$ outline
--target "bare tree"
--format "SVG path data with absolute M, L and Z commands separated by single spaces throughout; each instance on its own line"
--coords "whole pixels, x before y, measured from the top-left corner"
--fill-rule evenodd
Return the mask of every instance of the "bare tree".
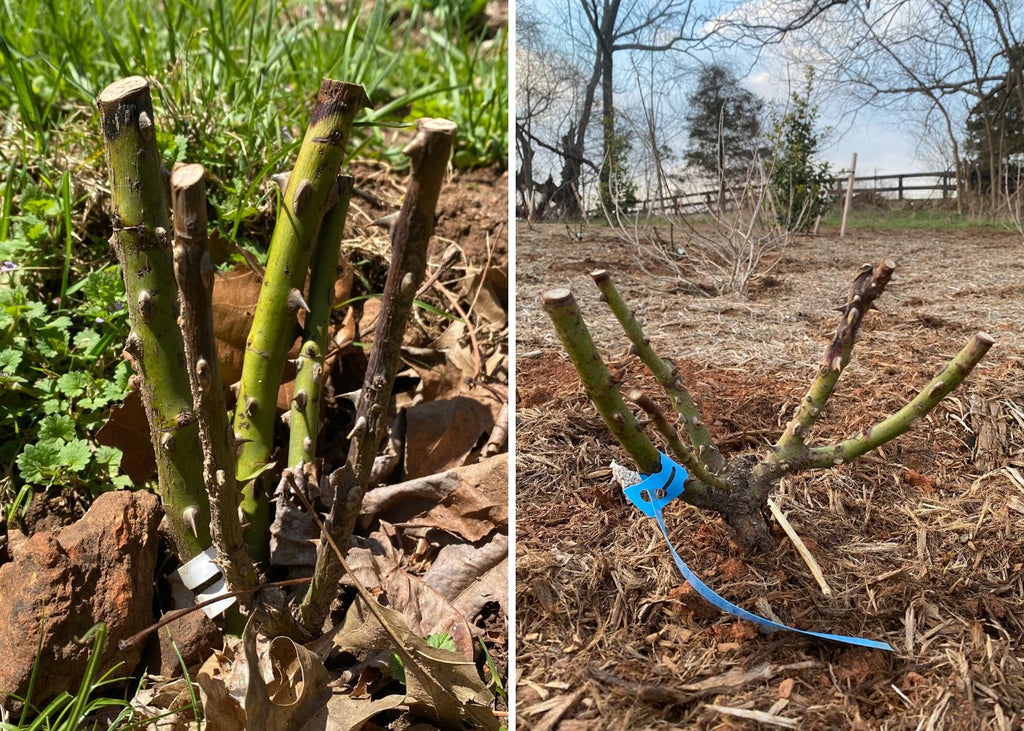
M 613 173 L 612 168 L 616 132 L 614 92 L 614 64 L 616 54 L 624 51 L 661 52 L 686 50 L 704 36 L 696 27 L 690 2 L 679 2 L 675 0 L 636 0 L 623 4 L 622 0 L 582 0 L 581 4 L 586 23 L 594 42 L 593 68 L 600 81 L 601 92 L 602 162 L 599 174 L 599 184 L 602 190 L 608 190 Z
M 584 84 L 582 73 L 569 57 L 557 49 L 543 30 L 545 19 L 534 7 L 520 2 L 517 6 L 516 101 L 516 121 L 515 130 L 518 167 L 516 176 L 517 214 L 530 221 L 543 215 L 558 196 L 559 191 L 550 174 L 544 183 L 535 180 L 535 160 L 539 153 L 545 160 L 556 161 L 563 157 L 564 150 L 552 141 L 562 137 L 575 118 L 577 102 Z
M 958 206 L 961 210 L 967 193 L 969 151 L 965 149 L 966 121 L 973 107 L 984 120 L 999 120 L 999 111 L 993 104 L 993 88 L 1002 84 L 1007 99 L 1011 94 L 1024 105 L 1024 65 L 1014 21 L 1024 16 L 1022 0 L 878 0 L 872 3 L 847 4 L 815 19 L 791 37 L 803 60 L 812 55 L 818 59 L 819 79 L 830 80 L 848 93 L 851 105 L 868 105 L 918 111 L 934 122 L 940 120 L 957 173 Z M 999 150 L 1006 149 L 1006 127 L 991 123 L 979 131 L 986 144 L 981 146 L 987 159 L 980 162 L 998 179 L 1005 177 Z M 995 207 L 1001 199 L 998 189 L 991 192 L 989 204 Z M 766 24 L 749 18 L 752 28 Z
M 551 201 L 563 214 L 572 217 L 582 216 L 583 180 L 588 171 L 596 171 L 599 190 L 610 191 L 616 157 L 613 153 L 622 127 L 616 125 L 616 58 L 622 55 L 675 53 L 688 54 L 701 47 L 719 42 L 734 43 L 738 38 L 759 44 L 776 41 L 792 31 L 807 26 L 834 7 L 844 5 L 847 0 L 785 0 L 770 4 L 777 11 L 771 19 L 744 19 L 748 5 L 737 0 L 736 8 L 714 7 L 715 15 L 709 15 L 690 0 L 566 0 L 560 9 L 542 24 L 542 34 L 548 39 L 558 39 L 550 45 L 562 49 L 582 73 L 571 117 L 556 135 L 536 133 L 530 138 L 533 148 L 547 149 L 556 153 L 561 165 L 561 181 Z M 591 152 L 590 133 L 595 121 L 600 127 L 600 151 Z M 520 18 L 538 14 L 538 8 L 532 8 L 527 16 L 522 14 L 524 3 L 519 3 Z M 530 150 L 522 148 L 520 160 L 528 159 Z
M 655 178 L 655 183 L 647 185 L 648 195 L 653 187 L 656 194 L 631 214 L 601 201 L 604 217 L 617 237 L 635 252 L 635 261 L 652 282 L 706 296 L 714 296 L 729 293 L 745 296 L 752 280 L 769 272 L 778 262 L 793 233 L 786 216 L 781 216 L 770 180 L 778 160 L 772 156 L 761 158 L 762 140 L 759 136 L 752 141 L 753 156 L 743 170 L 734 169 L 726 206 L 720 187 L 717 200 L 707 199 L 693 204 L 681 196 L 680 184 L 688 179 L 667 170 L 664 139 L 671 139 L 671 125 L 661 124 L 666 93 L 663 80 L 643 83 L 637 68 L 638 115 L 644 120 L 637 127 L 637 138 L 646 148 L 643 155 L 649 164 L 646 174 Z M 716 139 L 711 146 L 719 150 L 725 143 Z M 797 212 L 796 220 L 803 220 L 806 212 Z M 668 115 L 678 121 L 681 114 Z

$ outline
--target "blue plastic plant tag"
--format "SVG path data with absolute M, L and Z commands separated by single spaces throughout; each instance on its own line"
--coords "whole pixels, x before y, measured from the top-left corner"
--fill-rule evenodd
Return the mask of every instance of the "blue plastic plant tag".
M 665 454 L 661 454 L 661 463 L 659 471 L 644 478 L 641 482 L 624 488 L 625 496 L 639 509 L 650 517 L 657 517 L 661 512 L 662 508 L 677 497 L 683 494 L 685 481 L 689 473 Z
M 791 631 L 818 638 L 876 649 L 892 651 L 892 647 L 887 643 L 868 639 L 801 630 L 768 620 L 738 607 L 717 594 L 699 579 L 677 553 L 670 540 L 662 513 L 663 507 L 684 492 L 684 485 L 688 472 L 663 453 L 659 472 L 646 477 L 639 483 L 624 488 L 625 495 L 635 506 L 647 515 L 656 519 L 674 560 L 683 577 L 705 600 L 726 613 L 756 623 L 763 631 L 770 632 L 781 630 Z

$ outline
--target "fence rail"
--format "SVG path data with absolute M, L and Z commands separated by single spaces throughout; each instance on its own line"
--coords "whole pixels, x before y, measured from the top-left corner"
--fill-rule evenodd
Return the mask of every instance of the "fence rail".
M 907 192 L 930 191 L 940 193 L 943 200 L 955 197 L 956 189 L 955 173 L 951 171 L 921 172 L 854 177 L 853 194 L 868 192 L 883 194 L 896 193 L 895 200 L 905 200 Z M 723 205 L 729 206 L 760 194 L 760 187 L 736 186 L 727 188 L 723 191 L 716 188 L 649 199 L 638 202 L 637 209 L 644 214 L 681 214 L 694 213 L 718 207 L 720 194 Z M 836 176 L 831 179 L 832 195 L 839 200 L 844 195 L 848 176 Z M 929 179 L 931 183 L 923 184 L 915 181 Z

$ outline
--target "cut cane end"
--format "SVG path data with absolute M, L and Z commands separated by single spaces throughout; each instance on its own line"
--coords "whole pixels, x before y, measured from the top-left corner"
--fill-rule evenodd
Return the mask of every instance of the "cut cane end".
M 174 169 L 171 176 L 171 183 L 174 188 L 180 189 L 189 188 L 202 182 L 205 177 L 205 169 L 203 165 L 196 163 L 192 163 L 179 166 Z
M 103 89 L 98 96 L 98 101 L 101 106 L 116 103 L 137 94 L 148 92 L 150 86 L 148 80 L 144 77 L 135 75 L 119 80 L 112 83 Z
M 445 134 L 456 134 L 457 126 L 453 121 L 442 118 L 421 118 L 416 121 L 417 129 L 425 132 Z
M 545 306 L 558 306 L 568 304 L 574 300 L 573 294 L 568 288 L 560 287 L 556 287 L 545 292 L 542 296 L 542 304 Z

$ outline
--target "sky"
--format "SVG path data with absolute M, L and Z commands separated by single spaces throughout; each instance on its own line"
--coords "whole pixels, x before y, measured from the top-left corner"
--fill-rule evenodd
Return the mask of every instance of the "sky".
M 875 108 L 861 108 L 853 115 L 846 100 L 827 100 L 821 103 L 819 127 L 832 129 L 823 142 L 819 157 L 835 171 L 849 170 L 852 153 L 857 152 L 857 176 L 866 176 L 939 170 L 946 165 L 927 144 L 921 145 L 922 135 L 919 122 L 895 111 Z M 744 86 L 767 102 L 785 103 L 790 93 L 790 79 L 795 79 L 797 87 L 802 86 L 803 70 L 786 58 L 787 46 L 761 48 L 758 53 L 736 47 L 716 59 L 705 53 L 697 58 L 704 61 L 723 61 L 739 75 Z M 629 97 L 629 82 L 620 71 L 627 66 L 626 55 L 616 56 L 617 98 Z M 564 13 L 565 3 L 576 0 L 533 0 L 533 4 L 556 13 Z M 676 152 L 681 153 L 686 138 L 684 133 L 676 145 Z M 680 85 L 677 93 L 682 100 L 689 90 Z M 552 23 L 552 34 L 558 31 Z M 691 64 L 696 68 L 696 58 Z
M 920 144 L 921 133 L 918 122 L 891 110 L 865 107 L 853 115 L 834 104 L 825 102 L 822 106 L 818 122 L 821 128 L 833 128 L 821 150 L 821 158 L 835 170 L 849 170 L 853 153 L 857 152 L 857 176 L 868 176 L 912 172 L 929 172 L 941 169 L 945 165 Z M 770 55 L 759 61 L 750 74 L 743 79 L 744 87 L 767 101 L 783 103 L 789 94 L 788 76 L 800 78 L 801 70 L 791 70 L 785 60 Z

